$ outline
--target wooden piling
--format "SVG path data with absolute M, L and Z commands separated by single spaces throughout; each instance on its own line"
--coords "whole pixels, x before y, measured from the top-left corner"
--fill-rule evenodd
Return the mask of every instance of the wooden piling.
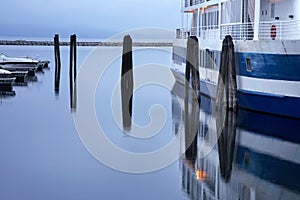
M 197 137 L 199 121 L 200 95 L 200 87 L 199 64 L 199 45 L 198 40 L 196 36 L 189 36 L 187 43 L 186 65 L 185 78 L 186 78 L 185 83 L 185 112 L 184 116 L 185 122 L 185 150 L 186 148 L 185 154 L 186 158 L 192 160 L 196 158 L 197 150 Z M 191 74 L 192 78 L 191 82 L 192 86 L 192 90 L 190 90 L 190 84 Z
M 127 35 L 124 37 L 123 44 L 122 60 L 121 73 L 121 84 L 122 104 L 122 111 L 123 127 L 126 131 L 131 129 L 132 119 L 132 109 L 133 89 L 134 84 L 133 79 L 133 64 L 132 45 L 132 41 L 131 36 Z
M 236 132 L 236 120 L 237 100 L 237 96 L 236 92 L 237 88 L 236 79 L 236 71 L 234 51 L 234 47 L 233 42 L 231 36 L 226 36 L 223 42 L 222 50 L 221 55 L 221 59 L 219 72 L 218 85 L 216 99 L 216 113 L 217 135 L 219 136 L 218 143 L 219 156 L 221 176 L 227 183 L 230 180 L 234 151 Z
M 74 34 L 74 42 L 73 40 L 74 46 L 73 44 L 74 52 L 73 50 L 74 56 L 74 72 L 73 76 L 74 82 L 74 87 L 73 98 L 74 96 L 73 103 L 73 108 L 76 109 L 77 107 L 77 83 L 76 79 L 77 75 L 77 41 L 76 37 L 77 38 L 76 34 Z
M 229 36 L 228 39 L 228 65 L 229 71 L 228 69 L 229 75 L 228 73 L 229 85 L 229 89 L 228 93 L 229 101 L 229 108 L 235 111 L 237 108 L 237 89 L 236 72 L 235 55 L 234 50 L 234 46 L 233 41 L 231 36 Z
M 76 40 L 76 36 L 75 34 L 70 36 L 70 65 L 69 72 L 70 90 L 70 108 L 72 109 L 76 109 L 76 98 L 77 100 L 76 93 L 76 72 L 77 74 L 76 65 L 77 55 Z
M 59 40 L 59 36 L 57 33 L 54 38 L 54 48 L 55 64 L 55 92 L 58 93 L 59 93 L 60 78 L 61 64 L 60 53 Z
M 223 41 L 223 43 L 221 55 L 221 59 L 219 72 L 218 85 L 216 99 L 216 106 L 220 106 L 224 105 L 228 109 L 236 111 L 237 107 L 237 94 L 236 71 L 234 51 L 234 45 L 232 40 L 232 36 L 227 35 Z
M 191 74 L 192 74 L 192 78 L 191 82 L 193 90 L 194 90 L 195 95 L 200 105 L 200 84 L 199 65 L 199 45 L 198 40 L 196 36 L 191 36 L 188 38 L 187 45 L 186 65 L 186 73 L 185 71 L 186 82 L 189 83 L 190 81 Z
M 73 49 L 74 51 L 73 44 L 73 35 L 71 35 L 70 38 L 70 59 L 69 74 L 70 91 L 70 107 L 72 110 L 73 104 L 73 58 L 74 60 L 73 55 L 74 57 Z

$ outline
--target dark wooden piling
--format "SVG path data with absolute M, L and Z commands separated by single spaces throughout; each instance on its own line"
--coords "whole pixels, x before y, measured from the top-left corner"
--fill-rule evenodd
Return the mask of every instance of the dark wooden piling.
M 235 57 L 234 46 L 233 41 L 231 36 L 229 36 L 228 39 L 228 65 L 229 71 L 228 69 L 229 75 L 228 73 L 229 79 L 228 77 L 229 83 L 228 91 L 229 103 L 229 108 L 233 110 L 234 112 L 237 108 L 237 89 L 236 70 Z
M 195 99 L 195 95 L 197 95 L 197 91 L 193 89 L 192 91 L 190 87 L 190 82 L 191 74 L 192 72 L 192 85 L 194 82 L 193 78 L 197 77 L 196 76 L 196 72 L 194 71 L 198 71 L 199 62 L 198 59 L 198 52 L 195 52 L 196 48 L 196 44 L 198 47 L 198 41 L 196 37 L 189 37 L 187 43 L 186 65 L 185 78 L 185 96 L 184 103 L 185 107 L 184 111 L 185 131 L 185 157 L 190 160 L 192 160 L 196 158 L 197 148 L 197 133 L 195 129 L 193 128 L 195 125 L 200 123 L 193 123 L 195 122 L 193 117 L 191 117 L 190 111 L 193 112 L 195 111 L 194 105 Z M 192 104 L 192 108 L 190 110 L 190 104 Z M 199 106 L 199 100 L 198 102 L 197 100 L 198 104 Z M 198 115 L 199 117 L 199 112 Z
M 216 105 L 220 107 L 220 106 L 224 105 L 227 108 L 236 111 L 237 107 L 237 94 L 236 71 L 235 60 L 234 49 L 234 45 L 232 40 L 232 36 L 227 35 L 223 41 L 223 43 L 221 55 L 221 59 L 219 72 L 218 85 L 216 99 Z
M 185 71 L 186 82 L 190 83 L 190 78 L 192 74 L 192 79 L 191 81 L 192 87 L 195 93 L 197 99 L 200 104 L 200 84 L 199 65 L 199 45 L 198 40 L 196 36 L 191 36 L 188 38 L 187 45 L 186 65 L 186 73 Z
M 61 64 L 60 53 L 59 40 L 59 36 L 57 33 L 54 38 L 54 48 L 55 64 L 55 92 L 58 93 L 59 93 L 60 78 Z
M 223 42 L 220 65 L 218 83 L 217 93 L 216 100 L 216 115 L 217 133 L 219 137 L 218 142 L 219 157 L 220 165 L 221 177 L 227 182 L 230 180 L 234 151 L 236 132 L 236 120 L 237 100 L 237 96 L 236 92 L 237 88 L 236 79 L 236 71 L 233 40 L 231 36 L 226 36 Z
M 132 45 L 132 41 L 131 36 L 127 35 L 124 37 L 123 44 L 122 60 L 121 73 L 121 84 L 122 104 L 122 111 L 123 127 L 126 131 L 131 129 L 132 119 L 132 109 L 133 89 L 134 84 L 133 79 L 133 64 Z
M 70 63 L 69 70 L 69 76 L 70 92 L 70 106 L 72 110 L 73 102 L 73 55 L 74 57 L 73 49 L 74 51 L 73 46 L 73 35 L 71 35 L 70 40 L 70 59 L 69 63 L 70 61 L 69 65 Z
M 69 72 L 70 90 L 70 105 L 71 109 L 76 109 L 77 99 L 76 88 L 76 79 L 77 69 L 76 71 L 77 63 L 77 53 L 76 40 L 76 36 L 75 34 L 70 36 L 70 65 Z
M 74 42 L 73 40 L 74 46 L 73 44 L 74 52 L 73 50 L 74 56 L 74 72 L 73 76 L 74 82 L 74 88 L 73 97 L 74 95 L 73 104 L 73 108 L 76 109 L 77 107 L 77 83 L 76 79 L 77 75 L 77 41 L 76 37 L 77 38 L 76 34 L 74 34 Z

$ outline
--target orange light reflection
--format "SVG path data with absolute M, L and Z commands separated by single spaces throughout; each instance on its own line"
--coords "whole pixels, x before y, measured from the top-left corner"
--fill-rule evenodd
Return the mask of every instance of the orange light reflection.
M 196 176 L 197 180 L 204 181 L 208 179 L 208 175 L 207 172 L 201 170 L 197 170 L 196 172 Z

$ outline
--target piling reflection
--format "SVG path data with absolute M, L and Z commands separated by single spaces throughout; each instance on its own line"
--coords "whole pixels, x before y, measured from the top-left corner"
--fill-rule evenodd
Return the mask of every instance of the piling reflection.
M 231 174 L 233 158 L 235 145 L 236 131 L 236 112 L 233 111 L 226 108 L 219 107 L 215 110 L 218 111 L 215 113 L 216 117 L 216 125 L 217 135 L 219 135 L 218 144 L 219 161 L 220 165 L 220 169 L 221 177 L 227 182 L 229 181 Z
M 197 94 L 194 89 L 191 88 L 188 82 L 184 86 L 176 82 L 173 88 L 174 91 L 184 91 L 184 93 L 181 93 L 181 99 L 184 103 L 184 108 L 183 112 L 180 112 L 180 103 L 176 102 L 179 100 L 173 94 L 172 99 L 172 108 L 174 123 L 175 130 L 178 130 L 179 123 L 182 118 L 184 119 L 185 134 L 184 135 L 184 142 L 182 142 L 185 148 L 185 153 L 181 160 L 182 165 L 181 165 L 183 173 L 182 174 L 182 187 L 185 192 L 192 197 L 198 197 L 194 193 L 195 188 L 197 188 L 199 183 L 198 180 L 203 180 L 207 178 L 207 174 L 199 169 L 197 169 L 197 163 L 198 141 L 199 122 L 200 106 L 199 101 Z M 180 94 L 179 92 L 176 94 Z M 184 116 L 177 116 L 182 115 Z
M 200 107 L 197 95 L 194 89 L 192 91 L 189 86 L 186 83 L 185 88 L 185 98 L 184 103 L 185 107 L 184 112 L 185 135 L 185 149 L 186 149 L 185 153 L 185 157 L 193 162 L 196 158 L 197 152 L 197 139 L 199 124 L 199 117 Z
M 300 160 L 298 153 L 300 146 L 297 138 L 299 138 L 300 121 L 296 119 L 290 119 L 242 110 L 238 110 L 238 114 L 227 109 L 215 110 L 214 101 L 205 97 L 201 96 L 201 106 L 199 111 L 192 109 L 193 105 L 191 100 L 187 101 L 182 95 L 181 100 L 186 103 L 184 113 L 186 129 L 185 134 L 187 138 L 191 133 L 197 129 L 198 133 L 193 142 L 180 161 L 180 165 L 182 181 L 182 189 L 190 199 L 226 199 L 230 200 L 235 199 L 300 199 Z M 177 99 L 172 97 L 173 121 L 174 128 L 182 116 L 175 116 L 180 113 L 178 107 L 179 105 Z M 211 143 L 215 136 L 220 134 L 219 139 L 208 155 L 204 156 L 202 154 L 203 150 Z M 181 86 L 176 85 L 177 89 Z M 199 115 L 196 116 L 197 111 Z

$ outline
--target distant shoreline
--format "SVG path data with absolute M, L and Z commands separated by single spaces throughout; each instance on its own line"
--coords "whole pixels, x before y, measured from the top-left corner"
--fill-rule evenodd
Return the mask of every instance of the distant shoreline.
M 0 45 L 9 45 L 28 46 L 54 46 L 54 42 L 52 41 L 38 41 L 20 40 L 0 40 Z M 105 46 L 109 47 L 118 46 L 122 46 L 123 44 L 123 42 L 77 42 L 77 46 L 101 46 L 105 47 Z M 172 47 L 173 43 L 171 42 L 133 42 L 133 46 L 146 47 Z M 70 42 L 60 42 L 60 46 L 69 46 L 70 44 Z

